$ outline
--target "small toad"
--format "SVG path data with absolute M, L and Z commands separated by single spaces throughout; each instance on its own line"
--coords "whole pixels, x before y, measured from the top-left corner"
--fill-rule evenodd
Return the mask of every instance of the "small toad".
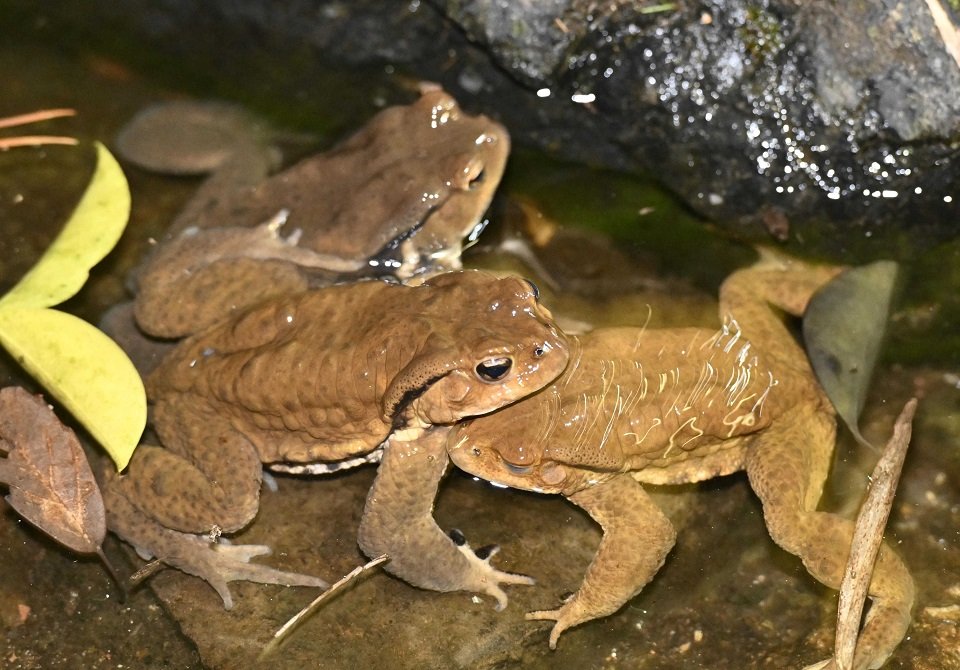
M 501 606 L 507 601 L 500 583 L 530 583 L 528 578 L 499 571 L 461 542 L 455 544 L 431 519 L 432 503 L 446 460 L 446 431 L 461 418 L 489 412 L 543 388 L 561 373 L 568 360 L 567 345 L 531 283 L 515 277 L 499 279 L 477 270 L 439 274 L 416 287 L 375 281 L 344 284 L 268 300 L 181 342 L 147 380 L 153 423 L 162 446 L 139 446 L 126 475 L 111 479 L 105 493 L 109 527 L 132 544 L 174 566 L 208 580 L 231 607 L 228 581 L 239 579 L 272 583 L 319 585 L 321 580 L 247 562 L 265 547 L 213 545 L 202 534 L 231 533 L 249 524 L 258 509 L 263 465 L 285 472 L 327 472 L 383 458 L 363 519 L 360 542 L 366 551 L 391 555 L 387 569 L 415 585 L 442 591 L 469 590 L 493 595 Z
M 231 189 L 229 179 L 213 178 L 228 185 L 216 191 L 205 189 L 200 202 L 192 202 L 139 273 L 135 313 L 140 328 L 155 337 L 176 338 L 196 332 L 226 315 L 271 296 L 280 296 L 341 281 L 385 276 L 403 282 L 460 267 L 461 249 L 475 241 L 485 225 L 482 217 L 501 178 L 509 151 L 509 136 L 504 128 L 485 116 L 464 114 L 454 99 L 435 85 L 422 85 L 420 99 L 409 105 L 386 108 L 354 135 L 330 151 L 316 155 L 254 185 Z M 238 172 L 235 159 L 223 167 L 230 174 Z M 248 148 L 239 158 L 260 155 Z M 251 180 L 245 175 L 237 178 L 241 185 Z M 128 136 L 123 145 L 135 146 Z
M 807 358 L 771 305 L 793 315 L 802 314 L 812 294 L 836 274 L 835 269 L 770 260 L 732 274 L 720 288 L 720 310 L 726 325 L 718 332 L 695 328 L 666 329 L 610 328 L 570 338 L 571 362 L 563 375 L 539 393 L 494 413 L 463 422 L 450 434 L 449 455 L 457 467 L 496 483 L 532 491 L 561 494 L 588 512 L 604 529 L 603 539 L 578 591 L 557 609 L 528 613 L 530 619 L 555 621 L 548 640 L 552 649 L 565 629 L 615 612 L 640 591 L 662 565 L 675 540 L 674 528 L 643 488 L 647 485 L 689 483 L 744 470 L 762 503 L 766 526 L 777 545 L 800 557 L 811 576 L 834 589 L 839 588 L 849 550 L 853 524 L 843 517 L 817 510 L 835 442 L 835 412 L 814 377 Z M 905 564 L 888 545 L 882 547 L 868 592 L 873 602 L 857 646 L 854 669 L 879 668 L 904 636 L 910 621 L 915 587 Z

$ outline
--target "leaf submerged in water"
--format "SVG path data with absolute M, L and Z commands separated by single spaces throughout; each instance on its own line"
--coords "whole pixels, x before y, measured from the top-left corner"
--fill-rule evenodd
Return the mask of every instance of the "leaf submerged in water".
M 803 335 L 808 355 L 817 378 L 841 418 L 861 444 L 871 446 L 861 434 L 858 425 L 859 416 L 863 407 L 870 380 L 886 329 L 892 294 L 899 266 L 893 261 L 878 261 L 868 265 L 849 269 L 825 286 L 812 297 L 803 318 Z
M 67 547 L 81 553 L 98 553 L 106 532 L 103 500 L 84 453 L 73 431 L 63 425 L 42 399 L 17 386 L 0 389 L 0 451 L 6 452 L 6 458 L 0 459 L 0 480 L 11 487 L 6 501 L 24 518 Z

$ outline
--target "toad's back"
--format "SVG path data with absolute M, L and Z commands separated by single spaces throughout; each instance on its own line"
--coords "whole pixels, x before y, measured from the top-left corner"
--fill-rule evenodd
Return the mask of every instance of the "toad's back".
M 581 336 L 565 375 L 534 398 L 499 411 L 500 421 L 476 421 L 470 427 L 471 437 L 482 443 L 495 444 L 504 461 L 522 467 L 539 459 L 581 465 L 597 471 L 635 471 L 645 480 L 664 484 L 675 480 L 670 468 L 698 459 L 713 462 L 708 471 L 697 477 L 686 467 L 679 480 L 690 481 L 718 475 L 715 455 L 737 445 L 735 438 L 767 427 L 776 414 L 776 374 L 743 337 L 729 326 L 719 331 L 694 328 L 644 332 L 633 328 L 606 329 Z M 511 426 L 515 436 L 501 441 L 479 432 L 502 430 L 502 426 Z

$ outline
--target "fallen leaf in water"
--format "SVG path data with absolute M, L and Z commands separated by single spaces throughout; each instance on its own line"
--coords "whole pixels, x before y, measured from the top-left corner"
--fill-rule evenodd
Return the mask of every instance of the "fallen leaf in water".
M 878 261 L 871 264 L 850 269 L 842 273 L 813 296 L 803 317 L 803 335 L 808 355 L 817 378 L 841 418 L 861 444 L 872 446 L 860 433 L 858 422 L 886 328 L 893 290 L 898 270 L 897 263 L 890 261 Z
M 0 306 L 52 307 L 75 295 L 88 279 L 90 269 L 106 256 L 116 244 L 125 228 L 130 213 L 130 194 L 123 172 L 106 148 L 97 143 L 97 166 L 90 183 L 64 227 L 39 260 L 14 288 L 0 298 Z
M 146 420 L 146 401 L 140 376 L 123 351 L 106 335 L 90 324 L 70 314 L 51 309 L 15 308 L 4 309 L 0 306 L 0 342 L 14 358 L 76 417 L 105 449 L 120 469 L 126 466 L 138 442 Z
M 0 480 L 11 488 L 6 500 L 19 514 L 49 535 L 69 548 L 82 553 L 98 553 L 106 532 L 103 500 L 85 455 L 74 433 L 62 424 L 41 397 L 33 395 L 18 386 L 0 389 L 0 450 L 6 452 L 6 458 L 0 459 Z
M 838 670 L 847 670 L 852 667 L 863 609 L 872 577 L 874 564 L 883 538 L 883 533 L 893 502 L 894 496 L 912 431 L 912 422 L 917 404 L 916 398 L 908 401 L 894 424 L 893 433 L 872 473 L 869 491 L 858 516 L 852 540 L 850 554 L 840 589 L 835 644 L 835 659 Z
M 0 343 L 33 376 L 78 419 L 105 449 L 120 469 L 127 465 L 146 423 L 146 399 L 141 378 L 123 351 L 106 335 L 77 317 L 48 308 L 74 296 L 87 280 L 91 268 L 111 251 L 125 228 L 130 211 L 130 193 L 122 171 L 106 148 L 97 143 L 97 167 L 88 187 L 66 225 L 38 262 L 11 291 L 0 298 Z

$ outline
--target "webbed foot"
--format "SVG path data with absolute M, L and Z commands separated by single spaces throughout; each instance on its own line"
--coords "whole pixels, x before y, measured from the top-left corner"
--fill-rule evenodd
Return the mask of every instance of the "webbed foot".
M 228 584 L 233 581 L 249 581 L 258 583 L 326 588 L 329 584 L 318 577 L 282 570 L 266 565 L 249 562 L 252 558 L 272 553 L 266 545 L 233 545 L 224 541 L 213 543 L 209 537 L 176 531 L 163 527 L 142 513 L 118 493 L 111 482 L 103 489 L 109 529 L 136 548 L 141 555 L 151 556 L 168 565 L 205 580 L 220 596 L 226 609 L 232 609 L 233 601 Z
M 384 569 L 416 587 L 444 592 L 467 591 L 488 594 L 496 599 L 498 612 L 507 605 L 508 599 L 500 585 L 512 584 L 527 585 L 534 583 L 530 577 L 498 570 L 489 563 L 499 548 L 494 545 L 473 551 L 459 530 L 446 535 L 435 522 L 432 515 L 433 501 L 448 461 L 445 449 L 447 428 L 435 427 L 416 440 L 409 442 L 392 442 L 386 446 L 376 480 L 368 495 L 358 537 L 361 549 L 368 556 L 388 555 L 391 559 Z
M 526 575 L 502 571 L 493 567 L 490 561 L 500 550 L 499 545 L 488 545 L 475 550 L 470 547 L 462 533 L 455 528 L 448 535 L 466 559 L 469 567 L 465 572 L 462 589 L 487 594 L 497 600 L 496 610 L 501 611 L 508 605 L 508 597 L 499 584 L 518 585 L 534 585 L 536 580 Z
M 226 610 L 233 608 L 233 600 L 228 584 L 233 581 L 243 581 L 290 586 L 307 586 L 327 588 L 330 584 L 314 576 L 280 570 L 266 565 L 249 562 L 253 557 L 272 554 L 271 548 L 265 545 L 234 545 L 224 542 L 212 543 L 205 537 L 170 531 L 164 531 L 177 537 L 168 537 L 163 551 L 157 553 L 158 560 L 206 581 L 220 596 Z
M 549 649 L 555 650 L 560 635 L 566 630 L 584 622 L 591 620 L 596 617 L 589 614 L 585 614 L 580 608 L 576 607 L 573 601 L 569 600 L 565 605 L 553 610 L 541 610 L 528 612 L 525 616 L 525 620 L 548 620 L 556 622 L 551 630 L 549 638 Z

